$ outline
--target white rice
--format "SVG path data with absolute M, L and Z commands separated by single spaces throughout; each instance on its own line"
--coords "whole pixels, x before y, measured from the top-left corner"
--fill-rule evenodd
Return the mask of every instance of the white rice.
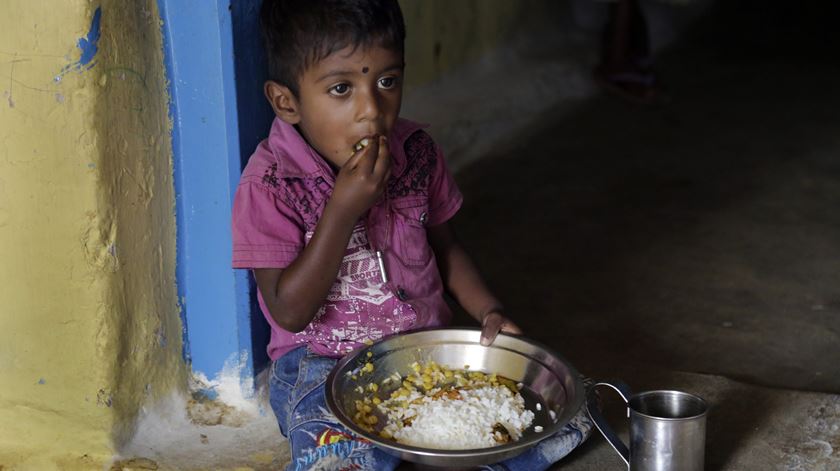
M 500 424 L 507 430 L 512 440 L 518 440 L 526 428 L 530 426 L 534 418 L 534 413 L 526 408 L 522 396 L 501 385 L 492 386 L 488 385 L 474 389 L 462 389 L 458 391 L 459 398 L 450 398 L 445 395 L 435 398 L 414 391 L 409 397 L 390 399 L 377 406 L 389 418 L 384 430 L 400 443 L 432 449 L 469 449 L 490 447 L 499 445 L 502 437 L 498 431 L 494 432 L 494 426 Z M 407 419 L 411 422 L 405 425 Z

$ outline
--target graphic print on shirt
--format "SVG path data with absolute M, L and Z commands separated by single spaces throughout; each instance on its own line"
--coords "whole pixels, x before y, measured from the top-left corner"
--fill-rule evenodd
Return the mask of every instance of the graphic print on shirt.
M 333 284 L 326 298 L 327 303 L 337 303 L 358 300 L 365 304 L 371 304 L 379 306 L 395 295 L 384 290 L 378 263 L 374 253 L 370 248 L 365 228 L 360 224 L 355 227 L 351 236 L 337 275 L 337 282 Z M 304 236 L 307 245 L 311 239 L 314 232 L 309 232 Z
M 303 333 L 309 339 L 313 338 L 323 344 L 344 343 L 336 346 L 334 353 L 340 354 L 350 350 L 367 341 L 375 341 L 387 335 L 408 329 L 416 322 L 416 313 L 410 305 L 397 300 L 393 293 L 385 289 L 377 260 L 369 244 L 365 226 L 359 223 L 354 229 L 337 275 L 336 281 L 330 289 L 325 302 L 321 307 L 313 320 Z M 314 234 L 310 231 L 305 234 L 305 242 L 308 244 Z
M 319 209 L 329 197 L 332 190 L 331 186 L 322 176 L 312 177 L 277 177 L 278 165 L 275 161 L 265 169 L 262 177 L 262 183 L 277 193 L 289 207 L 293 207 L 300 214 L 308 228 L 314 228 L 318 220 Z M 277 192 L 282 189 L 286 192 Z
M 437 161 L 437 150 L 431 136 L 423 131 L 416 131 L 405 141 L 404 148 L 407 159 L 407 168 L 396 178 L 391 180 L 388 185 L 388 193 L 391 198 L 401 197 L 409 195 L 428 195 L 431 176 Z

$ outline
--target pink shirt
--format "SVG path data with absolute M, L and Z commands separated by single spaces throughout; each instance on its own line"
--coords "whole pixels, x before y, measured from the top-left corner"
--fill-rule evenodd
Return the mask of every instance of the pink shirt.
M 300 333 L 292 333 L 279 328 L 267 310 L 262 295 L 258 293 L 260 307 L 272 330 L 267 352 L 273 360 L 299 345 L 308 344 L 313 351 L 324 356 L 340 357 L 365 343 L 406 330 L 448 324 L 451 313 L 443 298 L 443 286 L 433 253 L 426 237 L 426 227 L 447 222 L 461 206 L 462 197 L 447 168 L 441 151 L 419 124 L 399 118 L 389 138 L 389 145 L 392 156 L 392 173 L 384 196 L 357 224 L 352 234 L 336 279 L 314 320 Z M 335 183 L 335 174 L 319 154 L 308 145 L 293 126 L 275 118 L 269 137 L 258 146 L 244 170 L 234 199 L 232 225 L 234 268 L 285 268 L 293 262 L 311 238 Z M 387 280 L 383 277 L 375 251 L 381 252 Z

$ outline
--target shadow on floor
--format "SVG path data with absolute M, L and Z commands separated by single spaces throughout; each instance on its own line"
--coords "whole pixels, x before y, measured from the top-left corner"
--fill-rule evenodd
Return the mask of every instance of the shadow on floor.
M 652 364 L 663 369 L 721 374 L 759 384 L 810 390 L 840 391 L 840 377 L 830 374 L 839 360 L 840 273 L 835 268 L 840 255 L 840 214 L 834 210 L 840 203 L 840 113 L 840 67 L 823 54 L 827 31 L 808 23 L 821 13 L 811 7 L 775 7 L 759 13 L 748 7 L 755 1 L 723 6 L 688 39 L 659 60 L 659 69 L 670 90 L 670 102 L 645 109 L 601 96 L 586 103 L 573 114 L 543 116 L 542 125 L 457 175 L 466 203 L 454 223 L 462 240 L 526 334 L 557 349 L 582 371 L 594 377 L 623 377 L 628 383 L 627 365 Z M 767 25 L 776 25 L 784 31 L 803 30 L 801 35 L 775 36 Z M 472 322 L 460 314 L 460 324 Z

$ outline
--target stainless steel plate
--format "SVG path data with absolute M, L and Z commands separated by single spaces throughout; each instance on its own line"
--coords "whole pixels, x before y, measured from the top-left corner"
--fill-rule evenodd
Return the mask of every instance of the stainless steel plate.
M 326 401 L 331 411 L 342 424 L 378 447 L 405 460 L 432 466 L 478 466 L 497 462 L 513 457 L 556 432 L 572 419 L 583 403 L 585 392 L 580 376 L 573 366 L 543 345 L 523 338 L 500 334 L 490 347 L 480 346 L 480 329 L 447 328 L 419 331 L 390 337 L 344 358 L 337 364 L 326 380 Z M 533 423 L 518 441 L 494 447 L 468 450 L 440 450 L 415 447 L 401 444 L 364 431 L 351 420 L 355 410 L 355 401 L 365 395 L 357 390 L 359 385 L 374 382 L 380 384 L 396 371 L 405 377 L 413 372 L 410 365 L 415 362 L 433 361 L 451 368 L 463 369 L 468 364 L 469 369 L 502 375 L 524 385 L 521 392 L 528 408 L 536 415 Z M 363 376 L 364 380 L 352 379 L 368 361 L 374 364 L 374 372 Z M 390 390 L 380 390 L 380 397 L 386 397 Z M 535 432 L 534 426 L 544 427 L 542 432 Z M 549 411 L 555 411 L 555 420 L 551 418 Z M 541 404 L 541 410 L 537 410 L 536 403 Z

